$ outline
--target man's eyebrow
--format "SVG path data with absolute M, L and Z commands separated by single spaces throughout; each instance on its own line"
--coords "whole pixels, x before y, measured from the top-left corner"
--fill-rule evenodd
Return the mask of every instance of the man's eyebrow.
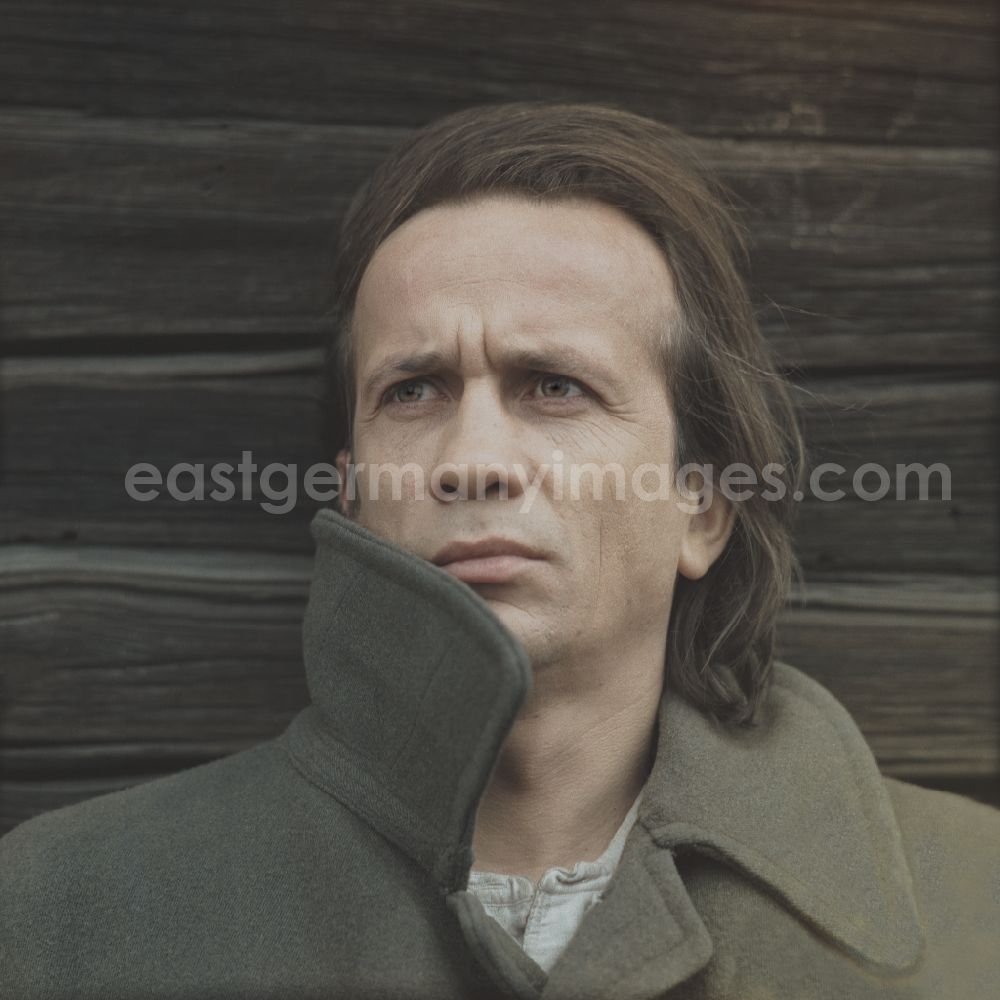
M 508 363 L 520 368 L 544 372 L 575 374 L 604 383 L 615 389 L 621 388 L 621 382 L 614 367 L 603 363 L 593 354 L 571 345 L 562 344 L 535 348 L 514 349 L 507 354 Z
M 509 366 L 543 372 L 562 373 L 575 373 L 601 381 L 616 389 L 621 387 L 622 383 L 613 368 L 600 362 L 594 355 L 570 345 L 525 348 L 516 348 L 504 352 L 504 363 Z M 363 391 L 366 398 L 385 380 L 396 374 L 417 374 L 438 371 L 447 366 L 449 358 L 443 353 L 435 349 L 421 352 L 393 355 L 380 362 L 372 371 L 365 381 Z
M 396 354 L 385 359 L 376 366 L 365 381 L 362 398 L 369 396 L 383 381 L 396 374 L 407 373 L 414 374 L 442 368 L 446 362 L 445 356 L 441 351 L 430 350 L 416 353 Z

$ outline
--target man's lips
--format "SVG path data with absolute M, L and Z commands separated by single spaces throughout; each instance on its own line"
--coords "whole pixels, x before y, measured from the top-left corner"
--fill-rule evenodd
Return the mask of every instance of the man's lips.
M 523 572 L 546 557 L 543 553 L 525 544 L 512 539 L 493 537 L 469 542 L 453 542 L 445 546 L 430 560 L 457 578 L 467 583 L 498 583 L 506 581 Z
M 500 555 L 467 559 L 455 560 L 442 565 L 442 569 L 466 583 L 500 583 L 508 580 L 541 561 L 515 555 Z

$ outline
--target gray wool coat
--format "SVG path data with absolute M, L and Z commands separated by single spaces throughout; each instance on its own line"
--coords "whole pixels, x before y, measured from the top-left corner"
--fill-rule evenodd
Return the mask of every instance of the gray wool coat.
M 621 861 L 604 897 L 592 908 L 547 978 L 466 889 L 476 808 L 532 677 L 524 649 L 473 591 L 448 574 L 325 508 L 312 521 L 318 555 L 304 624 L 305 662 L 312 701 L 278 737 L 224 759 L 33 818 L 0 840 L 0 995 L 4 1000 L 152 998 L 401 998 L 444 1000 L 490 997 L 715 1000 L 912 998 L 978 1000 L 1000 997 L 1000 810 L 884 777 L 851 717 L 827 690 L 787 664 L 778 662 L 763 724 L 746 732 L 727 732 L 673 694 L 662 701 L 655 763 Z

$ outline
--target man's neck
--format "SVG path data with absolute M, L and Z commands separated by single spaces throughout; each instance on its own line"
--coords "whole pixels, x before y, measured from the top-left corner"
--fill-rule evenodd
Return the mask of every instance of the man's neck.
M 552 866 L 570 867 L 577 861 L 594 861 L 604 852 L 647 779 L 655 748 L 657 714 L 662 690 L 662 660 L 655 671 L 622 671 L 620 660 L 615 671 L 582 693 L 569 691 L 552 664 L 539 676 L 500 753 L 497 767 L 480 803 L 473 836 L 474 870 L 523 875 L 536 880 Z

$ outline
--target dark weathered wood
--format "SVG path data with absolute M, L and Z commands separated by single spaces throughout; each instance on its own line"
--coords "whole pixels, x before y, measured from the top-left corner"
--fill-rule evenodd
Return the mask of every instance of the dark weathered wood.
M 797 587 L 782 618 L 779 637 L 780 655 L 820 681 L 845 703 L 861 726 L 885 773 L 974 797 L 1000 806 L 1000 675 L 997 670 L 1000 602 L 996 579 L 942 575 L 911 577 L 883 573 L 857 574 L 815 574 L 801 590 Z
M 995 335 L 1000 283 L 998 268 L 991 262 L 950 265 L 934 264 L 877 268 L 832 262 L 827 266 L 818 266 L 805 251 L 799 260 L 790 259 L 781 276 L 755 278 L 758 322 L 784 365 L 821 373 L 830 368 L 862 374 L 867 370 L 939 370 L 961 366 L 995 366 L 1000 360 L 1000 340 Z M 758 268 L 770 267 L 759 249 L 755 258 Z
M 126 542 L 140 545 L 238 547 L 312 553 L 307 521 L 320 504 L 308 498 L 301 482 L 306 469 L 318 461 L 317 370 L 320 358 L 316 351 L 281 352 L 35 360 L 8 360 L 0 371 L 5 439 L 5 483 L 0 495 L 0 529 L 3 541 Z M 149 461 L 165 473 L 179 462 L 206 468 L 206 498 L 214 488 L 208 471 L 217 463 L 239 464 L 246 450 L 258 469 L 251 474 L 249 499 L 243 500 L 242 483 L 234 473 L 236 492 L 231 501 L 177 501 L 164 489 L 158 499 L 140 503 L 127 495 L 124 481 L 130 466 Z M 261 504 L 269 502 L 261 487 L 261 471 L 272 462 L 286 464 L 298 471 L 297 504 L 289 513 L 268 513 Z M 272 480 L 272 497 L 284 492 L 286 477 L 277 471 Z M 190 489 L 195 480 L 186 474 L 177 485 Z
M 735 194 L 751 236 L 750 276 L 762 329 L 787 363 L 816 371 L 825 369 L 910 368 L 997 363 L 1000 359 L 996 330 L 999 270 L 996 241 L 996 155 L 965 150 L 886 149 L 832 145 L 743 143 L 699 141 L 702 160 Z
M 939 576 L 921 582 L 883 575 L 851 582 L 822 582 L 804 591 L 805 600 L 792 603 L 782 616 L 779 642 L 781 658 L 796 665 L 830 689 L 852 711 L 885 771 L 898 777 L 1000 775 L 1000 685 L 996 658 L 1000 632 L 997 617 L 1000 610 L 995 579 L 977 581 Z
M 795 534 L 796 550 L 804 566 L 817 571 L 838 570 L 878 571 L 888 568 L 897 571 L 991 574 L 998 569 L 998 528 L 995 502 L 989 501 L 903 501 L 885 500 L 870 503 L 847 499 L 833 504 L 808 502 L 802 503 Z
M 78 744 L 54 742 L 5 745 L 2 751 L 3 776 L 10 782 L 37 779 L 40 775 L 57 776 L 66 781 L 86 781 L 131 780 L 161 773 L 172 773 L 209 762 L 254 744 L 267 736 L 268 730 L 263 730 L 246 738 L 186 739 L 187 733 L 182 732 L 162 742 L 152 740 L 82 743 Z
M 121 1 L 97 5 L 4 3 L 0 8 L 0 92 L 10 105 L 75 109 L 92 114 L 169 117 L 240 118 L 413 125 L 468 104 L 540 97 L 616 101 L 708 135 L 798 137 L 987 147 L 995 140 L 996 62 L 991 4 L 961 4 L 954 14 L 942 3 L 927 16 L 913 16 L 928 5 L 889 2 L 838 9 L 812 2 L 804 11 L 788 5 L 689 2 L 545 4 L 517 0 L 501 5 L 479 1 L 370 4 L 357 0 L 294 0 L 277 8 L 272 4 L 223 0 L 195 8 L 166 2 L 142 7 Z
M 998 572 L 998 523 L 995 500 L 1000 483 L 996 441 L 1000 394 L 994 381 L 982 379 L 942 382 L 930 377 L 880 376 L 809 381 L 796 392 L 804 417 L 810 475 L 826 463 L 836 463 L 847 471 L 825 473 L 818 482 L 824 491 L 845 490 L 845 498 L 828 503 L 808 489 L 798 513 L 796 545 L 804 566 L 820 570 L 843 569 L 992 574 Z M 881 500 L 866 501 L 853 489 L 854 474 L 870 462 L 884 467 L 891 476 L 891 492 Z M 950 498 L 945 497 L 940 476 L 929 477 L 927 499 L 920 499 L 917 477 L 897 478 L 897 466 L 916 463 L 931 468 L 941 463 L 950 471 Z M 880 481 L 871 473 L 860 484 L 865 491 L 877 490 Z
M 126 121 L 10 112 L 0 116 L 7 152 L 2 166 L 7 194 L 0 237 L 7 287 L 18 290 L 1 307 L 6 343 L 109 336 L 134 345 L 161 337 L 268 338 L 278 347 L 290 337 L 318 339 L 324 328 L 336 227 L 348 196 L 405 129 L 389 128 Z M 735 193 L 754 242 L 750 274 L 764 329 L 787 363 L 812 369 L 897 365 L 903 367 L 999 361 L 995 332 L 998 274 L 994 235 L 996 155 L 991 151 L 873 148 L 811 142 L 781 143 L 699 139 L 696 145 L 707 168 L 718 174 Z
M 782 617 L 779 637 L 780 655 L 795 663 L 838 696 L 859 720 L 886 773 L 974 797 L 1000 807 L 1000 675 L 997 670 L 997 653 L 1000 648 L 1000 599 L 995 578 L 944 575 L 912 577 L 884 573 L 846 574 L 815 574 L 803 589 L 796 588 Z
M 989 31 L 996 25 L 996 12 L 994 7 L 982 0 L 949 0 L 947 4 L 928 0 L 894 0 L 874 6 L 866 0 L 842 0 L 835 7 L 824 0 L 731 0 L 741 7 L 772 11 L 784 11 L 800 15 L 817 15 L 825 17 L 839 17 L 849 21 L 864 19 L 887 25 L 901 24 L 934 27 L 946 32 L 952 29 L 963 29 Z
M 10 546 L 0 549 L 0 629 L 4 637 L 4 705 L 1 737 L 9 744 L 151 741 L 236 743 L 271 731 L 306 700 L 301 664 L 301 628 L 310 564 L 307 558 L 221 551 L 196 552 L 75 547 Z
M 0 118 L 6 152 L 2 168 L 6 191 L 2 240 L 8 284 L 19 291 L 4 304 L 5 340 L 112 335 L 133 342 L 155 335 L 237 337 L 269 335 L 279 347 L 288 336 L 317 336 L 322 328 L 337 222 L 349 195 L 401 131 L 392 129 L 317 128 L 265 123 L 241 124 L 88 120 L 78 115 L 14 114 Z
M 92 794 L 202 763 L 276 735 L 305 700 L 300 628 L 311 565 L 309 559 L 253 553 L 16 546 L 0 550 L 0 632 L 5 650 L 4 711 L 0 723 L 0 764 L 3 770 L 1 822 Z M 818 576 L 793 596 L 780 625 L 780 655 L 827 685 L 854 715 L 887 774 L 941 778 L 1000 774 L 997 740 L 997 589 L 995 579 L 882 574 Z
M 929 612 L 936 614 L 991 618 L 1000 612 L 1000 592 L 995 578 L 969 575 L 931 574 L 906 574 L 877 571 L 861 573 L 830 571 L 808 573 L 801 581 L 793 581 L 787 604 L 787 616 L 805 610 L 856 611 L 861 610 L 877 613 L 899 612 L 911 615 Z

